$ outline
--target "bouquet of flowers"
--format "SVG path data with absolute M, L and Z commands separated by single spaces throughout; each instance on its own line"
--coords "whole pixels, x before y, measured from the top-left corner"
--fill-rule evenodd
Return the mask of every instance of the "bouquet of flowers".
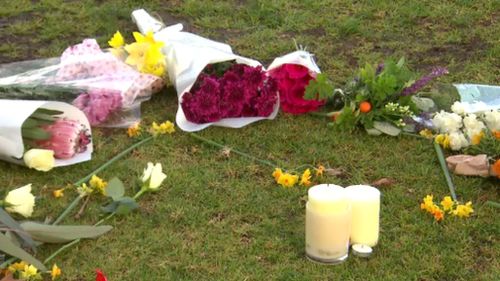
M 183 25 L 176 25 L 160 29 L 161 24 L 143 10 L 138 10 L 133 12 L 132 16 L 141 31 L 156 31 L 154 38 L 167 44 L 161 49 L 165 57 L 169 77 L 177 92 L 179 105 L 176 118 L 177 125 L 184 131 L 198 131 L 213 125 L 238 128 L 263 119 L 272 119 L 277 115 L 279 107 L 277 87 L 273 79 L 268 77 L 259 62 L 239 56 L 233 53 L 229 45 L 213 41 L 188 32 L 181 32 Z
M 147 54 L 155 52 L 143 52 L 147 48 L 159 50 L 160 46 L 156 45 L 147 38 L 141 37 L 137 40 L 143 40 L 124 47 L 130 52 L 120 51 L 119 36 L 115 36 L 110 42 L 117 47 L 110 52 L 102 50 L 94 39 L 86 39 L 82 43 L 70 47 L 64 51 L 60 58 L 20 62 L 12 63 L 0 66 L 0 99 L 48 100 L 69 102 L 84 112 L 93 126 L 119 127 L 127 127 L 136 122 L 140 115 L 140 103 L 150 98 L 151 94 L 160 90 L 163 85 L 162 78 L 152 74 L 164 73 L 163 57 L 151 56 L 147 59 L 137 54 Z M 163 63 L 151 63 L 156 59 Z
M 92 147 L 90 125 L 84 113 L 75 107 L 65 103 L 59 102 L 12 100 L 0 100 L 0 159 L 17 164 L 25 165 L 40 171 L 48 171 L 56 166 L 64 166 L 90 160 L 92 151 Z
M 316 81 L 320 70 L 314 61 L 313 55 L 303 50 L 300 50 L 275 59 L 268 69 L 269 75 L 277 81 L 280 98 L 280 104 L 283 111 L 289 113 L 296 115 L 316 111 L 326 102 L 326 97 L 319 96 L 319 92 L 314 90 L 310 98 L 306 93 L 306 88 L 312 85 L 311 81 Z M 326 91 L 333 94 L 333 87 L 329 87 Z
M 483 112 L 465 114 L 466 105 L 460 102 L 455 102 L 452 107 L 452 112 L 441 111 L 435 114 L 431 121 L 432 125 L 430 128 L 421 130 L 420 134 L 433 139 L 437 143 L 444 148 L 457 152 L 462 152 L 463 154 L 451 156 L 447 158 L 448 167 L 457 174 L 487 176 L 491 175 L 500 176 L 500 110 L 490 110 Z
M 404 127 L 415 117 L 420 113 L 421 108 L 425 108 L 421 99 L 417 97 L 419 91 L 427 85 L 433 79 L 447 73 L 447 70 L 443 68 L 436 68 L 428 75 L 416 80 L 416 75 L 405 65 L 405 61 L 403 58 L 396 62 L 390 60 L 377 66 L 367 64 L 359 70 L 358 75 L 346 86 L 344 95 L 345 103 L 343 108 L 339 113 L 335 115 L 335 122 L 339 127 L 347 129 L 352 129 L 359 124 L 366 129 L 369 134 L 379 135 L 383 133 L 395 136 L 399 134 Z

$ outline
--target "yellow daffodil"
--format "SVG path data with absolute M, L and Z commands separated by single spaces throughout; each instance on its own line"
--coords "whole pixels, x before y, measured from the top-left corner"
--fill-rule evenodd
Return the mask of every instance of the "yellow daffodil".
M 64 196 L 64 188 L 60 189 L 58 189 L 53 191 L 52 193 L 55 198 L 60 198 Z
M 163 134 L 171 134 L 175 132 L 175 127 L 173 123 L 169 121 L 167 121 L 160 124 L 158 124 L 155 122 L 153 122 L 151 127 L 150 132 L 155 136 Z
M 311 180 L 310 182 L 311 177 L 311 173 L 310 169 L 306 169 L 303 173 L 300 180 L 300 185 L 306 186 L 307 187 L 311 185 Z
M 105 193 L 105 189 L 107 185 L 107 182 L 95 175 L 92 175 L 92 176 L 89 182 L 91 189 L 96 190 L 102 194 L 104 195 Z
M 422 210 L 426 210 L 427 212 L 432 213 L 436 207 L 433 201 L 433 196 L 431 195 L 427 195 L 423 200 L 423 202 L 420 206 Z
M 51 273 L 51 276 L 52 280 L 56 280 L 62 273 L 61 269 L 55 264 L 54 264 L 50 273 Z
M 92 194 L 94 191 L 95 190 L 90 187 L 86 185 L 88 184 L 83 183 L 80 187 L 77 188 L 77 192 L 79 193 L 80 197 L 84 197 Z
M 141 134 L 141 130 L 140 123 L 138 122 L 128 128 L 127 131 L 127 135 L 132 138 L 132 137 L 136 137 L 140 135 Z
M 457 205 L 456 209 L 452 212 L 452 214 L 461 218 L 465 218 L 470 216 L 470 214 L 474 212 L 474 211 L 472 207 L 472 202 L 468 201 L 464 206 L 463 204 Z
M 20 278 L 24 280 L 37 279 L 39 278 L 40 274 L 39 275 L 38 270 L 35 266 L 31 265 L 25 265 L 23 271 L 20 272 Z
M 145 43 L 131 43 L 133 44 L 129 44 L 124 47 L 128 54 L 128 56 L 125 61 L 125 63 L 129 65 L 134 66 L 140 71 L 144 66 L 145 65 L 146 55 L 149 49 L 149 44 Z
M 325 172 L 325 167 L 323 165 L 319 165 L 318 168 L 315 169 L 316 175 L 316 176 L 320 177 L 318 176 L 323 176 L 324 170 Z
M 277 183 L 278 181 L 282 174 L 283 174 L 282 169 L 278 168 L 275 168 L 275 169 L 272 174 L 272 175 L 274 178 Z
M 164 43 L 160 41 L 156 41 L 154 38 L 154 33 L 151 31 L 149 31 L 145 34 L 147 35 L 144 35 L 139 32 L 133 32 L 134 39 L 135 39 L 137 43 L 146 43 L 160 47 L 161 47 L 165 44 Z
M 445 196 L 441 202 L 441 206 L 442 206 L 444 211 L 451 211 L 453 207 L 454 203 L 450 196 Z
M 431 130 L 427 129 L 424 129 L 420 131 L 419 134 L 424 137 L 428 139 L 432 139 L 433 138 L 433 134 Z
M 118 30 L 108 42 L 109 45 L 113 48 L 118 48 L 122 47 L 125 43 L 125 41 L 122 35 Z
M 446 149 L 450 148 L 450 140 L 449 135 L 445 134 L 440 134 L 435 137 L 435 142 L 439 144 L 444 148 Z
M 432 215 L 433 213 L 434 218 L 437 222 L 442 221 L 444 218 L 444 213 L 441 209 L 437 208 L 433 211 Z
M 474 145 L 478 145 L 481 141 L 485 134 L 484 135 L 484 131 L 481 131 L 481 132 L 473 136 L 472 136 L 471 140 L 471 144 Z
M 25 266 L 28 265 L 26 262 L 22 261 L 11 264 L 8 268 L 8 271 L 11 273 L 15 273 L 15 272 L 24 270 Z
M 292 187 L 296 184 L 298 180 L 298 176 L 287 173 L 285 173 L 280 176 L 278 180 L 278 184 L 282 185 L 284 187 Z

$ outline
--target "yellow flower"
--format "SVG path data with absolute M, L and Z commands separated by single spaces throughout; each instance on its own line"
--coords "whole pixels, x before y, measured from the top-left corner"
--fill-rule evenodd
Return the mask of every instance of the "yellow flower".
M 296 184 L 298 180 L 298 176 L 287 173 L 285 173 L 280 176 L 278 180 L 278 184 L 282 185 L 284 187 L 292 187 Z
M 432 213 L 435 209 L 436 206 L 433 201 L 433 196 L 431 195 L 427 195 L 423 200 L 423 202 L 420 206 L 422 210 L 426 210 L 427 212 Z
M 451 211 L 453 207 L 454 203 L 450 196 L 445 196 L 441 202 L 441 206 L 443 207 L 444 211 Z
M 471 213 L 475 212 L 474 211 L 472 207 L 472 202 L 469 201 L 464 205 L 461 204 L 457 206 L 455 210 L 453 211 L 453 215 L 460 217 L 460 218 L 469 217 Z
M 59 189 L 55 190 L 54 189 L 53 193 L 52 193 L 55 198 L 60 198 L 64 196 L 64 188 Z
M 51 273 L 52 280 L 56 280 L 62 273 L 61 269 L 55 264 L 54 264 L 52 268 Z
M 24 280 L 28 280 L 31 278 L 35 279 L 36 278 L 39 276 L 38 270 L 35 266 L 31 265 L 25 265 L 23 271 L 20 272 L 20 278 Z
M 45 149 L 30 149 L 24 154 L 23 159 L 26 165 L 27 166 L 36 170 L 45 172 L 49 171 L 53 168 L 55 164 L 54 151 Z
M 323 176 L 323 175 L 325 168 L 323 165 L 319 165 L 318 168 L 315 169 L 316 173 L 316 176 Z
M 78 194 L 79 192 L 80 197 L 82 197 L 90 195 L 94 192 L 94 189 L 91 188 L 87 186 L 88 185 L 84 183 L 79 187 L 77 189 Z
M 31 184 L 29 184 L 11 191 L 7 195 L 3 201 L 9 205 L 5 208 L 8 212 L 13 213 L 17 213 L 21 215 L 26 218 L 31 217 L 35 204 L 35 196 L 31 192 L 31 188 L 32 190 Z
M 27 262 L 21 261 L 16 263 L 15 263 L 11 265 L 8 267 L 8 271 L 11 273 L 15 273 L 15 272 L 24 270 L 24 267 L 29 264 L 25 263 Z
M 133 66 L 135 66 L 139 71 L 144 67 L 146 54 L 148 52 L 149 48 L 149 44 L 145 43 L 131 43 L 133 44 L 129 44 L 124 47 L 128 54 L 128 56 L 125 61 L 126 64 Z
M 278 181 L 282 174 L 283 174 L 282 169 L 278 168 L 275 168 L 274 173 L 273 171 L 272 175 L 274 178 L 277 183 Z
M 433 134 L 431 130 L 427 129 L 424 129 L 420 131 L 419 134 L 424 137 L 428 139 L 432 139 L 433 138 Z
M 130 137 L 135 137 L 140 135 L 141 134 L 141 130 L 140 123 L 138 122 L 128 128 L 127 131 L 127 135 Z
M 435 137 L 435 142 L 439 144 L 444 148 L 446 149 L 450 148 L 450 139 L 448 135 L 446 134 L 440 134 Z
M 306 169 L 303 173 L 300 180 L 300 185 L 306 186 L 306 187 L 311 185 L 311 180 L 310 182 L 311 177 L 311 173 L 310 169 Z
M 91 188 L 98 191 L 102 194 L 104 195 L 105 193 L 105 189 L 107 185 L 107 182 L 95 175 L 92 175 L 91 180 L 90 178 L 89 184 Z
M 125 43 L 125 41 L 122 35 L 118 30 L 108 42 L 109 45 L 113 48 L 117 48 L 122 47 Z
M 432 215 L 433 214 L 435 220 L 438 221 L 438 222 L 443 220 L 444 218 L 444 213 L 441 209 L 437 208 L 433 211 Z
M 153 135 L 156 136 L 162 134 L 170 134 L 174 132 L 175 132 L 175 127 L 173 123 L 169 121 L 167 121 L 158 125 L 156 122 L 153 122 L 150 130 Z
M 156 41 L 154 38 L 154 33 L 151 31 L 149 31 L 145 34 L 147 35 L 143 35 L 139 32 L 133 32 L 134 39 L 135 39 L 137 43 L 146 43 L 151 44 L 155 46 L 161 47 L 165 44 L 161 41 Z
M 471 138 L 471 144 L 474 145 L 478 145 L 481 141 L 485 134 L 484 135 L 484 131 L 481 131 L 481 132 L 475 135 Z

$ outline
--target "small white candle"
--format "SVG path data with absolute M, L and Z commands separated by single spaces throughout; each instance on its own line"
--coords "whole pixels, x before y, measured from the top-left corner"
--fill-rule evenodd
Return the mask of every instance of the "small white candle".
M 333 263 L 340 262 L 346 259 L 348 254 L 351 217 L 351 207 L 345 189 L 339 186 L 323 184 L 311 187 L 308 192 L 308 201 L 306 205 L 306 253 L 308 257 L 314 260 L 327 263 Z
M 352 223 L 350 239 L 351 244 L 361 244 L 373 247 L 378 243 L 379 233 L 380 200 L 380 191 L 375 187 L 364 185 L 354 185 L 346 188 L 347 193 L 352 207 Z

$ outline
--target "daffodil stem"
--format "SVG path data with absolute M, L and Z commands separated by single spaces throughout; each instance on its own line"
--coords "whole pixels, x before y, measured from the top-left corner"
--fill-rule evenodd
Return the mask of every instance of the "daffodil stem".
M 1 264 L 0 265 L 0 269 L 3 269 L 10 265 L 11 263 L 17 260 L 17 258 L 16 257 L 12 257 L 8 259 Z
M 44 264 L 46 264 L 49 262 L 62 252 L 67 249 L 80 242 L 81 240 L 80 238 L 72 241 L 62 246 L 47 258 L 44 260 Z M 98 226 L 116 215 L 116 211 L 115 211 L 105 217 L 94 224 L 94 226 Z M 149 190 L 146 188 L 141 188 L 141 190 L 135 194 L 133 198 L 137 199 Z M 13 261 L 11 261 L 7 264 L 9 264 Z
M 86 176 L 82 178 L 73 184 L 75 186 L 79 186 L 84 183 L 88 181 L 94 175 L 102 171 L 115 162 L 129 153 L 129 152 L 153 139 L 153 135 L 149 137 L 144 139 L 132 145 L 118 154 L 108 161 L 96 169 Z M 78 205 L 82 198 L 81 196 L 77 196 L 72 202 L 59 216 L 53 223 L 53 225 L 57 225 Z
M 458 201 L 457 198 L 455 191 L 455 188 L 447 166 L 446 163 L 443 151 L 441 147 L 438 143 L 434 142 L 433 143 L 434 147 L 441 167 L 443 171 L 451 196 L 454 201 Z
M 261 164 L 269 166 L 273 168 L 277 167 L 277 165 L 269 161 L 257 158 L 249 154 L 240 151 L 233 148 L 230 148 L 232 152 L 239 155 L 250 159 Z M 221 148 L 221 149 L 226 148 L 226 146 L 205 138 L 199 135 L 194 133 L 190 133 L 189 135 L 194 138 L 199 140 L 216 147 Z

